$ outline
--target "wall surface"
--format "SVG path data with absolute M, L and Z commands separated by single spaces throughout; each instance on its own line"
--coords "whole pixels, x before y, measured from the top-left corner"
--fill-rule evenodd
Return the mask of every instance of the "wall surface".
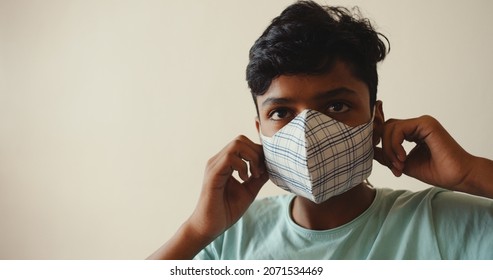
M 244 79 L 248 50 L 272 18 L 293 1 L 236 1 L 224 0 L 208 1 L 14 0 L 0 0 L 0 259 L 143 259 L 168 239 L 193 210 L 199 193 L 206 161 L 237 135 L 243 134 L 258 142 L 254 124 L 255 111 Z M 351 7 L 357 5 L 390 40 L 392 49 L 388 57 L 379 67 L 380 76 L 379 99 L 383 100 L 386 118 L 408 118 L 428 114 L 436 117 L 465 149 L 474 154 L 492 158 L 493 81 L 493 1 L 462 1 L 361 1 L 329 1 Z M 390 172 L 376 163 L 370 182 L 379 187 L 419 190 L 427 186 L 409 177 L 394 178 Z M 278 188 L 267 183 L 260 196 L 282 193 Z

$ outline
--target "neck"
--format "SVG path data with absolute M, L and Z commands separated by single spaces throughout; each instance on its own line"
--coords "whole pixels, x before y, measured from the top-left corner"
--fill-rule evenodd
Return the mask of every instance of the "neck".
M 294 199 L 291 210 L 292 217 L 295 223 L 305 228 L 315 230 L 325 230 L 335 228 L 345 224 L 351 221 L 360 215 L 369 208 L 374 199 L 376 191 L 365 184 L 366 183 L 362 183 L 357 186 L 344 193 L 334 197 L 320 204 L 317 204 L 305 198 L 298 196 Z

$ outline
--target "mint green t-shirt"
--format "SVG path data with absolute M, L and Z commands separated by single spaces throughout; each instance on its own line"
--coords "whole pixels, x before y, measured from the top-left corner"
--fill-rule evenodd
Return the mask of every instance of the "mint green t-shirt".
M 346 224 L 330 230 L 309 230 L 297 225 L 291 218 L 289 210 L 293 195 L 284 195 L 265 198 L 255 201 L 240 220 L 198 254 L 195 259 L 493 259 L 493 200 L 477 197 L 436 188 L 432 188 L 419 192 L 413 192 L 401 190 L 377 189 L 375 199 L 369 208 L 357 218 Z

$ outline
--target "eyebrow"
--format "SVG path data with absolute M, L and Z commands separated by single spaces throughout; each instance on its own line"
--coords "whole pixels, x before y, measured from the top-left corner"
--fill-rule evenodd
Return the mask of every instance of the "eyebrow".
M 333 98 L 342 95 L 350 94 L 351 95 L 356 94 L 356 92 L 348 88 L 344 87 L 339 87 L 341 88 L 338 88 L 316 94 L 315 99 L 318 100 L 322 100 L 328 98 Z M 291 103 L 295 102 L 294 101 L 294 99 L 290 98 L 282 98 L 270 97 L 268 98 L 262 102 L 262 107 L 275 104 L 276 105 L 283 105 Z
M 269 105 L 274 105 L 272 104 L 279 105 L 283 105 L 291 103 L 295 102 L 294 101 L 294 100 L 290 98 L 282 98 L 270 97 L 268 98 L 262 102 L 262 107 Z
M 315 98 L 316 100 L 322 99 L 338 97 L 342 95 L 352 95 L 356 94 L 356 92 L 346 87 L 342 87 L 334 89 L 333 89 L 326 92 L 323 92 L 316 95 Z

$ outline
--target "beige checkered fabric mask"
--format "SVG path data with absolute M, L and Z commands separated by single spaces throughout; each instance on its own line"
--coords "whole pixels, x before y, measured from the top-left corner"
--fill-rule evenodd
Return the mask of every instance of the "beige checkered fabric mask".
M 347 191 L 367 179 L 372 170 L 373 152 L 372 138 L 373 124 L 373 117 L 370 122 L 354 127 L 348 126 L 341 122 L 335 120 L 324 114 L 314 110 L 307 109 L 303 111 L 271 137 L 260 134 L 267 167 L 271 181 L 278 186 L 286 190 L 309 199 L 316 203 L 320 203 Z

